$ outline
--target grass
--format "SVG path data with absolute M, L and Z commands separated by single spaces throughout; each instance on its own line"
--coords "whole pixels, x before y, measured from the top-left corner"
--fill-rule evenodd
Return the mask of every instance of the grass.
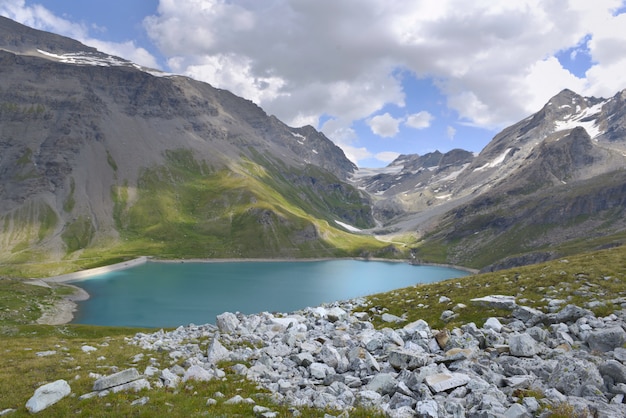
M 46 410 L 46 416 L 153 416 L 157 415 L 180 416 L 252 416 L 251 405 L 228 406 L 223 401 L 237 394 L 254 399 L 257 403 L 278 412 L 280 416 L 291 416 L 287 407 L 273 404 L 269 393 L 233 373 L 226 362 L 220 365 L 226 373 L 225 379 L 201 383 L 182 384 L 177 390 L 156 389 L 143 393 L 117 394 L 80 401 L 77 396 L 90 391 L 94 380 L 88 373 L 110 374 L 118 368 L 136 367 L 141 373 L 152 360 L 164 368 L 172 364 L 163 352 L 143 352 L 140 348 L 128 344 L 127 338 L 142 330 L 136 329 L 79 325 L 52 326 L 32 325 L 41 313 L 40 307 L 51 303 L 67 290 L 60 288 L 50 289 L 27 285 L 19 280 L 3 279 L 0 283 L 0 303 L 3 310 L 0 319 L 0 334 L 3 360 L 0 364 L 0 409 L 13 408 L 18 410 L 10 416 L 28 416 L 24 405 L 38 386 L 59 379 L 67 379 L 75 395 L 68 397 Z M 452 328 L 472 321 L 480 327 L 489 316 L 506 317 L 510 312 L 483 308 L 471 303 L 469 299 L 494 294 L 515 295 L 519 303 L 546 311 L 549 298 L 559 298 L 583 307 L 594 299 L 601 303 L 590 309 L 598 316 L 606 315 L 621 307 L 611 304 L 615 298 L 626 297 L 626 247 L 617 247 L 545 263 L 492 273 L 475 275 L 415 286 L 370 296 L 364 309 L 368 313 L 373 306 L 399 316 L 406 315 L 407 322 L 422 319 L 435 329 Z M 450 323 L 439 320 L 442 310 L 454 309 L 461 315 Z M 302 417 L 315 417 L 339 412 L 302 409 Z M 351 417 L 376 417 L 374 410 L 358 409 L 350 413 Z M 554 417 L 569 413 L 569 406 L 565 404 L 551 410 Z M 147 395 L 149 400 L 145 406 L 132 406 L 130 402 Z M 371 318 L 377 328 L 388 327 L 377 315 Z M 80 349 L 85 344 L 98 348 L 96 352 L 86 353 Z M 50 350 L 57 351 L 52 356 L 38 357 L 36 353 Z M 206 350 L 208 340 L 192 341 Z M 215 398 L 218 403 L 212 406 L 205 405 L 208 398 Z M 439 303 L 440 296 L 449 297 L 449 302 Z M 133 363 L 135 355 L 144 353 L 144 357 Z M 527 392 L 519 395 L 539 397 L 536 393 Z M 223 393 L 225 398 L 216 398 L 215 392 Z
M 423 319 L 435 328 L 450 328 L 474 321 L 480 327 L 488 317 L 507 317 L 508 311 L 484 308 L 471 303 L 471 299 L 496 294 L 515 296 L 520 304 L 547 311 L 549 298 L 560 299 L 583 307 L 592 300 L 598 300 L 601 304 L 590 309 L 598 316 L 603 316 L 621 308 L 610 301 L 616 298 L 626 297 L 626 266 L 623 262 L 626 257 L 626 247 L 618 247 L 570 257 L 554 261 L 512 269 L 448 280 L 435 283 L 418 285 L 368 297 L 369 306 L 362 309 L 367 312 L 370 307 L 383 307 L 390 313 L 401 317 L 406 316 L 407 322 Z M 439 317 L 444 310 L 454 310 L 459 313 L 459 318 L 445 324 Z M 386 326 L 377 316 L 373 321 L 379 326 Z M 440 296 L 445 296 L 451 300 L 445 303 L 439 303 Z
M 24 406 L 37 387 L 62 378 L 69 383 L 73 394 L 45 410 L 45 416 L 81 416 L 90 417 L 133 416 L 142 417 L 165 416 L 185 417 L 202 416 L 244 417 L 253 416 L 252 404 L 227 405 L 225 401 L 236 395 L 254 399 L 257 405 L 265 406 L 283 416 L 290 416 L 289 406 L 275 404 L 271 398 L 271 393 L 232 371 L 232 363 L 223 362 L 217 365 L 227 374 L 224 378 L 205 382 L 183 382 L 177 389 L 157 388 L 148 391 L 112 394 L 79 401 L 78 396 L 91 392 L 95 378 L 90 373 L 105 375 L 131 367 L 143 372 L 147 366 L 156 364 L 160 368 L 170 367 L 176 362 L 169 358 L 165 352 L 147 351 L 128 343 L 128 338 L 138 332 L 150 332 L 155 330 L 149 330 L 77 325 L 51 326 L 14 325 L 11 332 L 2 334 L 3 344 L 1 349 L 3 360 L 0 364 L 0 409 L 16 409 L 12 417 L 30 416 Z M 302 417 L 318 417 L 328 413 L 337 415 L 340 411 L 299 408 Z M 351 417 L 380 417 L 385 416 L 369 409 L 360 408 L 350 413 Z M 148 403 L 142 406 L 132 406 L 132 402 L 144 396 L 150 397 Z M 195 341 L 203 351 L 207 348 L 208 340 Z M 95 347 L 97 351 L 85 352 L 81 349 L 85 345 Z M 207 406 L 208 398 L 216 399 L 218 404 Z M 41 357 L 36 353 L 55 351 L 50 355 Z M 224 397 L 215 396 L 219 391 Z

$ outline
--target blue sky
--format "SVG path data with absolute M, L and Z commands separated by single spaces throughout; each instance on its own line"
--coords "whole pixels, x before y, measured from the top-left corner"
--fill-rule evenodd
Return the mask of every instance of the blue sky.
M 416 154 L 460 148 L 478 152 L 502 129 L 539 110 L 551 97 L 566 87 L 586 96 L 609 97 L 626 88 L 626 8 L 623 0 L 518 0 L 432 1 L 396 0 L 388 3 L 377 0 L 110 0 L 106 2 L 66 0 L 0 0 L 0 14 L 28 25 L 74 38 L 103 51 L 170 72 L 186 75 L 229 90 L 256 103 L 291 126 L 313 125 L 342 147 L 347 156 L 361 167 L 384 167 L 399 154 Z

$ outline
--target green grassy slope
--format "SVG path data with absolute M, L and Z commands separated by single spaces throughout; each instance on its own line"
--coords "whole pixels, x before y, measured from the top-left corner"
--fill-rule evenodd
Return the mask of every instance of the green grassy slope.
M 368 306 L 364 308 L 378 328 L 389 327 L 372 311 L 387 312 L 400 316 L 405 315 L 407 322 L 423 318 L 435 329 L 456 327 L 474 321 L 479 327 L 491 316 L 505 316 L 506 312 L 483 308 L 470 302 L 472 298 L 495 294 L 512 295 L 525 305 L 545 310 L 550 298 L 560 299 L 585 307 L 590 302 L 595 302 L 590 309 L 599 317 L 621 308 L 614 300 L 626 297 L 626 247 L 618 247 L 541 264 L 486 274 L 475 275 L 428 284 L 423 284 L 367 297 Z M 3 360 L 0 367 L 0 409 L 15 408 L 14 416 L 29 416 L 23 405 L 39 385 L 62 378 L 70 382 L 73 392 L 79 395 L 90 391 L 94 380 L 88 372 L 111 373 L 114 366 L 119 368 L 136 367 L 142 371 L 154 357 L 161 365 L 170 364 L 166 353 L 148 352 L 139 361 L 133 358 L 143 351 L 124 340 L 143 330 L 135 329 L 72 325 L 54 326 L 32 325 L 41 312 L 39 307 L 52 303 L 64 290 L 29 286 L 16 280 L 0 279 L 0 304 L 4 308 L 0 315 L 0 337 L 3 342 Z M 274 405 L 266 392 L 257 388 L 231 371 L 227 363 L 220 366 L 227 372 L 225 379 L 187 385 L 177 391 L 158 389 L 143 393 L 117 394 L 81 401 L 75 396 L 66 398 L 46 411 L 49 416 L 83 416 L 149 416 L 166 413 L 170 416 L 193 416 L 211 414 L 215 416 L 251 415 L 251 405 L 228 406 L 223 401 L 237 394 L 255 399 L 258 404 L 267 406 L 285 416 L 289 415 L 287 406 Z M 445 309 L 453 309 L 459 316 L 451 322 L 444 323 L 438 318 Z M 204 403 L 219 390 L 226 396 L 209 409 Z M 301 409 L 303 418 L 339 412 Z M 351 417 L 379 416 L 367 410 L 359 409 L 350 413 Z M 151 397 L 144 407 L 132 406 L 131 402 L 143 396 Z M 96 347 L 97 352 L 85 353 L 80 349 L 85 344 Z M 53 350 L 57 353 L 47 357 L 37 357 L 36 352 Z M 192 341 L 206 350 L 208 340 Z M 440 303 L 439 296 L 447 296 L 451 301 Z

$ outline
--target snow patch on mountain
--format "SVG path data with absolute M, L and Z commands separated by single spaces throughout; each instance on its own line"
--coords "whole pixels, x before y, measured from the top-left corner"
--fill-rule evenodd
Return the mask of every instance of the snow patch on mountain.
M 403 165 L 389 165 L 389 166 L 378 168 L 359 168 L 353 172 L 352 180 L 369 177 L 375 176 L 381 174 L 387 174 L 391 175 L 395 174 L 399 174 L 403 171 L 404 167 Z
M 337 220 L 333 221 L 347 230 L 351 232 L 361 232 L 362 230 L 353 226 Z
M 86 52 L 59 54 L 56 54 L 39 49 L 37 49 L 37 52 L 49 58 L 57 61 L 63 63 L 78 65 L 85 65 L 111 67 L 131 67 L 158 77 L 163 77 L 174 76 L 175 74 L 163 72 L 158 70 L 146 68 L 127 60 L 102 53 L 92 53 Z
M 484 170 L 488 168 L 493 168 L 503 163 L 511 148 L 506 148 L 505 151 L 493 160 L 487 163 L 482 166 L 475 169 L 474 170 L 475 172 Z
M 580 106 L 577 106 L 577 112 L 564 118 L 562 121 L 555 121 L 555 132 L 573 129 L 577 127 L 581 127 L 585 129 L 591 138 L 595 138 L 604 133 L 597 125 L 596 120 L 603 107 L 606 102 L 601 102 L 597 104 L 580 111 Z

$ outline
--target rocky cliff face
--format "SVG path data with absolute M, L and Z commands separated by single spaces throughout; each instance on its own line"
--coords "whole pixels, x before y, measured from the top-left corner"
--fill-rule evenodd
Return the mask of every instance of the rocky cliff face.
M 538 112 L 502 131 L 476 156 L 461 150 L 400 157 L 386 168 L 375 173 L 357 172 L 357 182 L 374 196 L 374 213 L 381 225 L 378 232 L 412 232 L 423 238 L 417 253 L 429 252 L 432 247 L 443 249 L 440 261 L 484 267 L 498 260 L 506 260 L 503 265 L 510 265 L 515 261 L 522 264 L 559 256 L 559 246 L 584 238 L 595 242 L 590 247 L 622 242 L 625 226 L 621 219 L 624 206 L 624 191 L 621 186 L 626 165 L 625 106 L 626 93 L 620 92 L 610 99 L 583 97 L 569 90 L 564 90 L 553 98 Z
M 355 168 L 338 147 L 322 134 L 310 127 L 292 128 L 267 114 L 258 106 L 231 93 L 185 77 L 172 76 L 141 68 L 125 60 L 100 53 L 73 40 L 34 30 L 2 18 L 0 24 L 0 145 L 2 156 L 0 163 L 0 217 L 6 226 L 0 240 L 8 252 L 35 247 L 64 254 L 87 248 L 99 242 L 119 240 L 120 234 L 134 233 L 135 238 L 144 233 L 146 214 L 137 214 L 138 203 L 150 201 L 153 209 L 162 204 L 160 222 L 172 223 L 168 216 L 188 218 L 185 223 L 229 223 L 239 211 L 258 221 L 254 224 L 261 243 L 267 233 L 274 237 L 278 228 L 289 238 L 273 238 L 273 248 L 291 247 L 290 254 L 298 255 L 297 243 L 322 241 L 317 226 L 311 225 L 311 218 L 334 225 L 334 219 L 365 228 L 373 223 L 367 197 L 345 181 Z M 180 196 L 185 187 L 198 189 L 198 183 L 202 183 L 205 206 L 202 211 Z M 211 178 L 236 178 L 217 190 L 207 183 Z M 239 252 L 232 229 L 229 233 L 231 255 Z M 212 201 L 222 201 L 222 209 L 218 212 L 207 209 Z M 220 240 L 225 231 L 215 234 L 212 240 Z M 271 212 L 269 217 L 258 214 Z

